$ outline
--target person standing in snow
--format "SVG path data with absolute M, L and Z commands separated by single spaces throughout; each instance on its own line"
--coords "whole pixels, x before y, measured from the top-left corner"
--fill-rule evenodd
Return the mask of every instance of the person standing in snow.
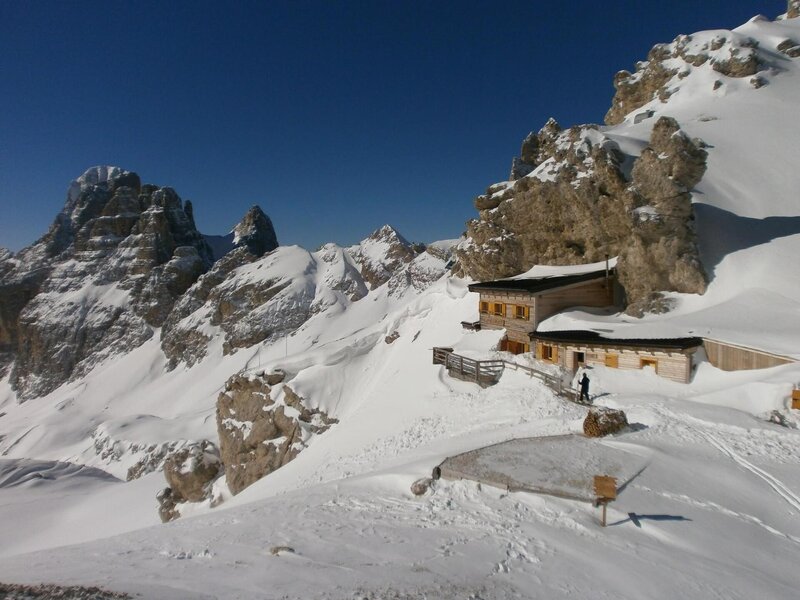
M 588 404 L 589 400 L 589 385 L 590 381 L 585 372 L 584 372 L 580 381 L 579 380 L 580 390 L 580 396 L 579 401 L 582 402 L 585 400 Z

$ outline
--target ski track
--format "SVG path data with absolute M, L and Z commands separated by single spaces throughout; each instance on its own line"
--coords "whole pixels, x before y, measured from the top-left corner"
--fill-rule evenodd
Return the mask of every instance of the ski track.
M 751 463 L 737 453 L 724 442 L 712 434 L 704 431 L 703 434 L 710 443 L 719 450 L 728 456 L 743 468 L 760 478 L 764 481 L 780 496 L 791 506 L 800 513 L 800 497 L 791 490 L 784 482 Z

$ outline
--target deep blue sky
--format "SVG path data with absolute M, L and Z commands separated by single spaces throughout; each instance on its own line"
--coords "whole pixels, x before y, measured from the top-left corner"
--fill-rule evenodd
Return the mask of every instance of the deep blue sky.
M 137 171 L 145 182 L 173 186 L 184 199 L 192 199 L 199 228 L 206 233 L 226 233 L 255 202 L 273 218 L 281 244 L 299 243 L 312 249 L 323 242 L 354 243 L 387 221 L 410 239 L 424 241 L 458 236 L 475 213 L 471 200 L 493 182 L 503 180 L 524 136 L 553 116 L 564 126 L 601 121 L 613 95 L 612 75 L 642 59 L 654 43 L 671 41 L 676 35 L 706 29 L 735 27 L 759 12 L 771 17 L 785 11 L 785 0 L 650 0 L 487 2 L 365 2 L 28 2 L 0 0 L 0 245 L 17 250 L 43 234 L 63 204 L 68 183 L 93 164 L 113 164 Z

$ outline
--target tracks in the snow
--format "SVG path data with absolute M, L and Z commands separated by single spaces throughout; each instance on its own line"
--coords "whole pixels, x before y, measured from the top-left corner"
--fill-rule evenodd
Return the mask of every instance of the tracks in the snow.
M 753 464 L 739 454 L 723 441 L 709 432 L 702 432 L 704 436 L 712 445 L 735 461 L 740 466 L 763 480 L 794 509 L 800 512 L 800 496 L 794 492 L 782 481 Z

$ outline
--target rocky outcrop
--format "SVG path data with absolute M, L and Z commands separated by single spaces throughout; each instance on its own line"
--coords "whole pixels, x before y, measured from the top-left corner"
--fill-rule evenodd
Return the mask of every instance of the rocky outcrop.
M 272 222 L 259 206 L 255 205 L 248 210 L 243 219 L 233 229 L 233 246 L 247 248 L 248 252 L 256 257 L 260 257 L 264 254 L 278 248 L 278 240 Z
M 204 440 L 182 449 L 168 458 L 164 466 L 164 473 L 169 486 L 173 491 L 173 495 L 182 498 L 186 501 L 197 502 L 207 498 L 209 484 L 216 479 L 221 470 L 221 464 L 219 451 L 213 443 Z
M 670 49 L 665 45 L 656 45 L 649 53 L 646 61 L 637 63 L 635 73 L 624 70 L 617 73 L 614 79 L 614 87 L 616 91 L 611 107 L 605 117 L 606 124 L 611 125 L 621 123 L 627 114 L 648 103 L 655 98 L 666 100 L 670 94 L 666 84 L 678 73 L 677 67 L 670 68 L 665 64 L 665 60 L 670 57 Z M 695 59 L 689 58 L 690 62 L 697 62 L 702 59 Z
M 175 302 L 212 263 L 211 252 L 174 189 L 141 184 L 138 174 L 115 167 L 92 167 L 70 185 L 63 209 L 46 235 L 11 259 L 5 258 L 0 276 L 0 351 L 13 352 L 15 363 L 10 381 L 22 399 L 45 394 L 70 379 L 83 375 L 104 358 L 133 349 L 151 337 L 154 328 L 162 325 Z
M 791 58 L 796 58 L 800 57 L 800 43 L 793 39 L 787 38 L 780 42 L 777 46 L 777 50 L 782 53 Z
M 648 147 L 637 158 L 624 155 L 616 142 L 606 136 L 595 126 L 574 127 L 562 132 L 552 119 L 537 135 L 526 138 L 524 163 L 533 169 L 522 179 L 493 185 L 475 202 L 480 217 L 467 223 L 467 239 L 455 250 L 458 261 L 455 271 L 481 281 L 517 275 L 537 264 L 574 264 L 596 262 L 618 255 L 617 271 L 633 314 L 666 308 L 658 293 L 663 290 L 696 293 L 705 291 L 706 280 L 696 243 L 690 191 L 700 180 L 705 170 L 706 153 L 701 143 L 687 137 L 674 119 L 663 117 L 654 125 Z
M 424 249 L 411 244 L 389 225 L 385 225 L 371 234 L 357 246 L 350 249 L 350 254 L 357 265 L 365 282 L 369 285 L 370 289 L 374 289 L 382 285 L 404 266 L 409 263 Z
M 706 288 L 706 275 L 700 260 L 697 245 L 690 191 L 701 179 L 705 171 L 707 153 L 684 133 L 674 119 L 663 117 L 656 122 L 652 132 L 649 145 L 635 162 L 632 171 L 632 190 L 638 205 L 632 212 L 631 230 L 626 243 L 619 248 L 618 277 L 629 300 L 628 313 L 640 315 L 645 311 L 662 312 L 670 306 L 663 304 L 661 291 L 674 291 L 686 293 L 703 293 Z
M 628 422 L 624 411 L 603 407 L 591 407 L 584 421 L 583 426 L 584 434 L 589 437 L 602 437 L 608 435 L 614 434 L 627 427 Z
M 788 0 L 787 7 L 787 11 L 786 15 L 788 19 L 800 17 L 800 0 Z
M 322 434 L 337 421 L 318 409 L 310 407 L 309 403 L 285 384 L 273 391 L 264 375 L 249 376 L 237 374 L 229 379 L 217 402 L 217 421 L 222 461 L 225 467 L 227 485 L 233 494 L 237 494 L 255 481 L 272 472 L 294 459 L 314 435 Z
M 207 439 L 196 443 L 189 444 L 167 458 L 163 470 L 168 486 L 158 494 L 157 498 L 159 502 L 159 513 L 163 522 L 174 520 L 180 516 L 179 505 L 188 502 L 199 502 L 209 498 L 211 494 L 211 485 L 223 471 L 218 448 Z
M 693 69 L 710 68 L 724 77 L 739 78 L 751 77 L 764 68 L 765 61 L 759 53 L 757 42 L 751 38 L 732 31 L 723 31 L 679 36 L 670 44 L 658 44 L 650 51 L 646 61 L 637 62 L 635 72 L 621 71 L 615 76 L 614 85 L 616 91 L 611 107 L 604 118 L 607 125 L 617 125 L 635 110 L 656 100 L 665 102 L 680 89 L 680 82 L 688 76 Z

